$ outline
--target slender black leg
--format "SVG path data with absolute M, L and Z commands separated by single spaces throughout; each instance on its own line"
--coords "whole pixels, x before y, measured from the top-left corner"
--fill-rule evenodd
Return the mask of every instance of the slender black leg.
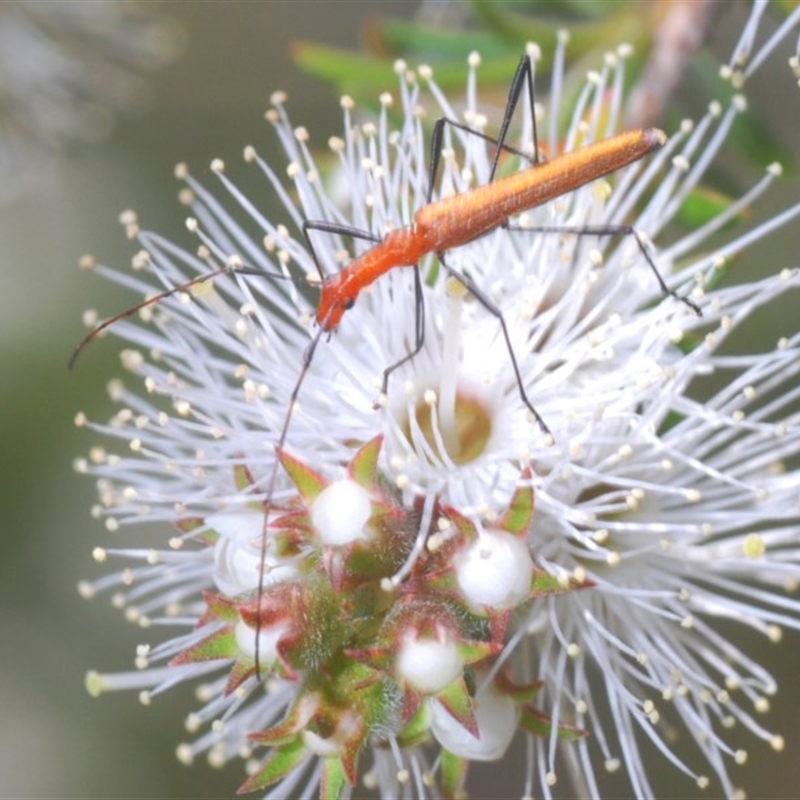
M 315 264 L 321 280 L 324 280 L 326 276 L 317 255 L 312 239 L 310 235 L 310 231 L 319 231 L 346 236 L 375 243 L 382 241 L 381 238 L 361 229 L 351 226 L 320 220 L 304 220 L 302 227 L 303 233 Z
M 268 544 L 268 531 L 269 515 L 272 505 L 272 498 L 275 488 L 278 471 L 280 453 L 285 446 L 290 422 L 301 387 L 310 368 L 316 348 L 325 332 L 324 328 L 320 327 L 303 353 L 301 369 L 289 398 L 288 407 L 275 448 L 275 457 L 268 481 L 264 501 L 264 519 L 261 539 L 259 575 L 258 579 L 257 594 L 254 668 L 256 678 L 261 679 L 261 669 L 259 647 L 261 620 L 261 609 L 260 600 L 264 591 L 265 572 L 264 568 Z
M 435 183 L 443 148 L 444 126 L 449 125 L 494 144 L 496 148 L 489 181 L 494 179 L 500 152 L 504 150 L 527 159 L 528 157 L 520 151 L 505 144 L 505 139 L 515 110 L 525 83 L 527 82 L 533 126 L 534 140 L 534 155 L 532 161 L 534 165 L 538 163 L 538 137 L 536 129 L 532 65 L 529 57 L 525 55 L 521 59 L 512 82 L 499 136 L 495 139 L 482 133 L 475 131 L 463 124 L 443 117 L 435 122 L 431 138 L 427 203 L 432 202 Z M 386 393 L 390 374 L 414 358 L 424 345 L 424 302 L 419 265 L 413 265 L 415 286 L 415 338 L 413 350 L 383 371 L 382 394 Z M 498 311 L 484 298 L 484 305 L 500 318 L 517 375 L 519 376 L 504 321 Z M 519 386 L 525 402 L 541 426 L 546 429 L 538 414 L 526 397 L 520 380 Z M 457 275 L 471 292 L 475 288 Z M 323 223 L 318 228 L 324 230 L 332 230 Z M 444 264 L 440 253 L 439 259 Z
M 535 116 L 533 73 L 530 59 L 526 54 L 521 59 L 511 84 L 499 134 L 496 138 L 474 130 L 465 124 L 443 117 L 435 122 L 431 140 L 431 151 L 427 202 L 431 202 L 442 151 L 444 125 L 448 125 L 495 145 L 495 152 L 490 173 L 489 181 L 494 180 L 498 164 L 500 153 L 504 151 L 518 156 L 531 162 L 534 166 L 540 163 L 537 126 Z M 506 137 L 523 88 L 527 82 L 532 121 L 534 151 L 532 157 L 506 144 Z
M 534 151 L 533 160 L 534 165 L 539 163 L 538 135 L 535 114 L 535 99 L 532 64 L 530 59 L 527 55 L 523 55 L 518 66 L 510 87 L 509 94 L 498 138 L 498 146 L 495 153 L 490 174 L 490 181 L 494 179 L 501 149 L 505 147 L 505 141 L 511 121 L 522 91 L 523 85 L 527 82 L 532 122 Z
M 500 325 L 515 376 L 520 397 L 537 422 L 542 432 L 548 436 L 552 436 L 548 427 L 528 397 L 523 384 L 521 373 L 513 348 L 507 326 L 501 311 L 471 279 L 448 265 L 444 259 L 443 254 L 439 255 L 440 262 L 449 275 L 461 283 L 490 314 L 495 317 Z
M 425 326 L 424 300 L 420 273 L 418 264 L 413 266 L 414 277 L 415 305 L 415 343 L 413 349 L 402 358 L 384 370 L 381 391 L 384 396 L 387 392 L 389 376 L 397 369 L 414 358 L 419 352 L 424 344 Z
M 702 316 L 701 308 L 689 298 L 679 294 L 667 286 L 660 273 L 641 235 L 632 225 L 603 225 L 514 227 L 510 225 L 506 227 L 510 231 L 522 231 L 547 234 L 571 234 L 579 236 L 632 236 L 658 283 L 661 292 L 682 302 L 696 314 Z

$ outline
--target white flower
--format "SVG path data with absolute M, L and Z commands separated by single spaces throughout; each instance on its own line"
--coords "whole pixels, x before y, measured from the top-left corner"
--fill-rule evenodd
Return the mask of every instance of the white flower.
M 525 542 L 505 532 L 492 532 L 479 537 L 455 555 L 453 561 L 458 585 L 469 605 L 475 607 L 514 608 L 528 596 L 533 567 Z
M 726 130 L 746 105 L 740 97 L 671 135 L 664 149 L 608 181 L 588 185 L 524 215 L 527 226 L 616 226 L 634 219 L 637 231 L 655 241 L 655 260 L 668 285 L 700 305 L 702 318 L 674 297 L 664 299 L 636 241 L 498 230 L 445 254 L 449 265 L 472 279 L 504 317 L 525 390 L 553 436 L 546 435 L 527 411 L 496 316 L 446 284 L 434 258 L 424 258 L 425 341 L 420 353 L 390 375 L 386 399 L 379 396 L 384 369 L 406 355 L 416 339 L 411 271 L 396 268 L 368 286 L 332 336 L 319 336 L 300 278 L 317 270 L 300 229 L 306 219 L 352 225 L 382 239 L 387 230 L 407 225 L 426 200 L 428 157 L 420 107 L 431 117 L 458 116 L 423 69 L 421 80 L 400 64 L 399 129 L 390 124 L 387 95 L 377 122 L 356 125 L 346 99 L 344 137 L 330 141 L 348 192 L 346 213 L 326 193 L 303 131 L 292 129 L 279 94 L 268 115 L 288 155 L 292 189 L 249 147 L 245 153 L 285 204 L 285 225 L 267 220 L 215 161 L 212 167 L 239 208 L 236 214 L 181 166 L 199 251 L 191 253 L 123 217 L 141 247 L 133 266 L 154 273 L 166 290 L 225 265 L 249 265 L 244 272 L 204 282 L 147 307 L 145 324 L 122 317 L 110 329 L 139 349 L 124 351 L 123 364 L 146 390 L 111 384 L 120 412 L 96 430 L 124 445 L 119 455 L 97 448 L 78 467 L 98 477 L 100 516 L 112 532 L 147 521 L 176 526 L 169 550 L 97 550 L 143 563 L 83 587 L 86 594 L 117 586 L 129 616 L 144 624 L 167 618 L 187 624 L 187 633 L 139 653 L 140 673 L 89 676 L 91 691 L 136 687 L 159 692 L 179 681 L 211 674 L 195 724 L 224 720 L 178 752 L 185 761 L 205 751 L 216 764 L 251 750 L 254 741 L 271 749 L 244 789 L 272 786 L 271 798 L 311 792 L 317 780 L 337 794 L 367 761 L 366 782 L 383 796 L 429 796 L 431 780 L 453 794 L 451 759 L 500 759 L 517 727 L 534 733 L 519 783 L 548 798 L 561 776 L 583 794 L 602 796 L 604 770 L 622 769 L 635 796 L 653 796 L 644 754 L 653 749 L 700 785 L 734 796 L 730 767 L 744 759 L 748 735 L 778 748 L 783 741 L 755 719 L 777 686 L 757 661 L 724 636 L 736 621 L 776 641 L 783 627 L 800 628 L 800 604 L 783 591 L 800 579 L 798 476 L 800 335 L 793 330 L 764 353 L 736 354 L 724 347 L 731 333 L 756 311 L 800 284 L 796 269 L 750 283 L 721 287 L 713 280 L 733 253 L 800 213 L 799 205 L 711 250 L 706 239 L 764 191 L 779 171 L 773 168 L 746 198 L 686 235 L 665 232 L 724 142 Z M 572 114 L 566 149 L 615 131 L 625 68 L 621 50 L 590 78 Z M 493 149 L 481 138 L 452 128 L 447 132 L 439 196 L 488 181 Z M 496 593 L 465 603 L 460 570 L 470 550 L 494 554 Z M 446 642 L 446 680 L 424 679 L 397 655 L 428 641 Z M 334 273 L 343 237 L 312 231 L 316 256 L 328 274 Z M 465 120 L 483 129 L 475 92 L 477 59 L 471 59 Z M 157 292 L 146 277 L 98 267 L 104 275 L 144 293 Z M 344 485 L 357 490 L 320 513 L 320 498 Z M 677 754 L 670 738 L 674 729 L 691 743 Z M 721 375 L 717 388 L 701 390 L 702 378 Z M 333 528 L 336 548 L 314 529 Z M 551 136 L 546 148 L 553 158 L 561 147 Z M 556 117 L 561 96 L 554 94 L 549 114 Z

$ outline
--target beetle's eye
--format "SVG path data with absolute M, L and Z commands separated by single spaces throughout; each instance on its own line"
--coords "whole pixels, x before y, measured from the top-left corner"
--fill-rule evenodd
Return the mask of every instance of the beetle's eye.
M 344 305 L 344 309 L 347 310 L 351 309 L 354 305 L 355 303 L 355 299 L 353 298 L 349 298 L 345 300 Z

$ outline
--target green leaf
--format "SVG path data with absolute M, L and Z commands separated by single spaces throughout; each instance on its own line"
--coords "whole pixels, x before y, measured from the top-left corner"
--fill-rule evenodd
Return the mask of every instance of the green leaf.
M 396 85 L 397 79 L 392 63 L 383 58 L 353 53 L 342 49 L 300 41 L 292 44 L 290 54 L 295 63 L 308 74 L 334 84 L 340 92 L 360 96 L 376 97 L 389 86 Z
M 570 38 L 570 50 L 572 54 L 585 52 L 590 49 L 609 47 L 621 41 L 640 42 L 649 22 L 649 16 L 635 3 L 605 3 L 605 11 L 613 13 L 605 13 L 602 19 L 598 18 L 583 22 L 571 20 L 567 22 L 562 16 L 551 15 L 549 19 L 544 19 L 539 5 L 535 9 L 538 13 L 519 13 L 520 3 L 507 4 L 491 0 L 473 0 L 472 7 L 477 17 L 486 28 L 509 41 L 516 43 L 521 53 L 527 41 L 539 42 L 544 52 L 551 52 L 555 49 L 549 44 L 555 42 L 560 30 L 568 27 Z M 599 5 L 598 0 L 581 6 Z
M 192 517 L 188 518 L 185 518 L 178 520 L 173 523 L 177 529 L 183 533 L 190 533 L 204 526 L 206 521 L 201 517 Z
M 686 198 L 678 211 L 677 218 L 686 227 L 694 229 L 707 223 L 724 211 L 732 204 L 733 198 L 721 192 L 701 186 L 694 189 Z M 743 209 L 736 217 L 729 221 L 728 226 L 744 220 L 749 216 L 747 211 Z
M 422 24 L 411 21 L 391 19 L 381 24 L 379 34 L 383 44 L 394 52 L 402 53 L 409 58 L 429 57 L 437 62 L 445 60 L 456 61 L 463 67 L 469 53 L 476 51 L 484 58 L 509 56 L 509 45 L 493 34 L 481 30 L 432 27 L 428 24 Z
M 664 436 L 667 432 L 685 419 L 685 415 L 679 413 L 675 411 L 669 411 L 659 427 L 657 435 L 660 437 Z

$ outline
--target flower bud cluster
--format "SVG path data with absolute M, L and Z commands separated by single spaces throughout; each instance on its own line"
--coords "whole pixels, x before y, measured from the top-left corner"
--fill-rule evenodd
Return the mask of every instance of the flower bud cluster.
M 562 583 L 535 566 L 524 540 L 533 520 L 533 492 L 530 471 L 524 471 L 506 514 L 484 530 L 453 508 L 437 507 L 437 522 L 420 554 L 413 554 L 422 518 L 418 508 L 407 509 L 381 479 L 377 464 L 382 442 L 379 436 L 361 448 L 350 462 L 346 478 L 330 482 L 288 453 L 281 453 L 281 463 L 298 493 L 281 508 L 258 513 L 214 515 L 202 521 L 214 542 L 218 592 L 205 594 L 207 609 L 200 623 L 213 631 L 173 659 L 174 666 L 219 659 L 232 660 L 226 692 L 253 688 L 269 677 L 294 685 L 293 702 L 283 718 L 250 735 L 254 741 L 271 747 L 270 754 L 243 786 L 241 791 L 255 791 L 286 778 L 310 753 L 323 760 L 326 786 L 356 781 L 358 757 L 367 743 L 393 740 L 399 747 L 416 745 L 433 736 L 453 761 L 500 759 L 521 724 L 547 718 L 529 704 L 539 685 L 514 686 L 498 660 L 506 644 L 511 614 L 537 597 L 580 588 Z M 447 772 L 460 784 L 467 764 Z M 408 567 L 403 579 L 397 580 L 404 563 Z

